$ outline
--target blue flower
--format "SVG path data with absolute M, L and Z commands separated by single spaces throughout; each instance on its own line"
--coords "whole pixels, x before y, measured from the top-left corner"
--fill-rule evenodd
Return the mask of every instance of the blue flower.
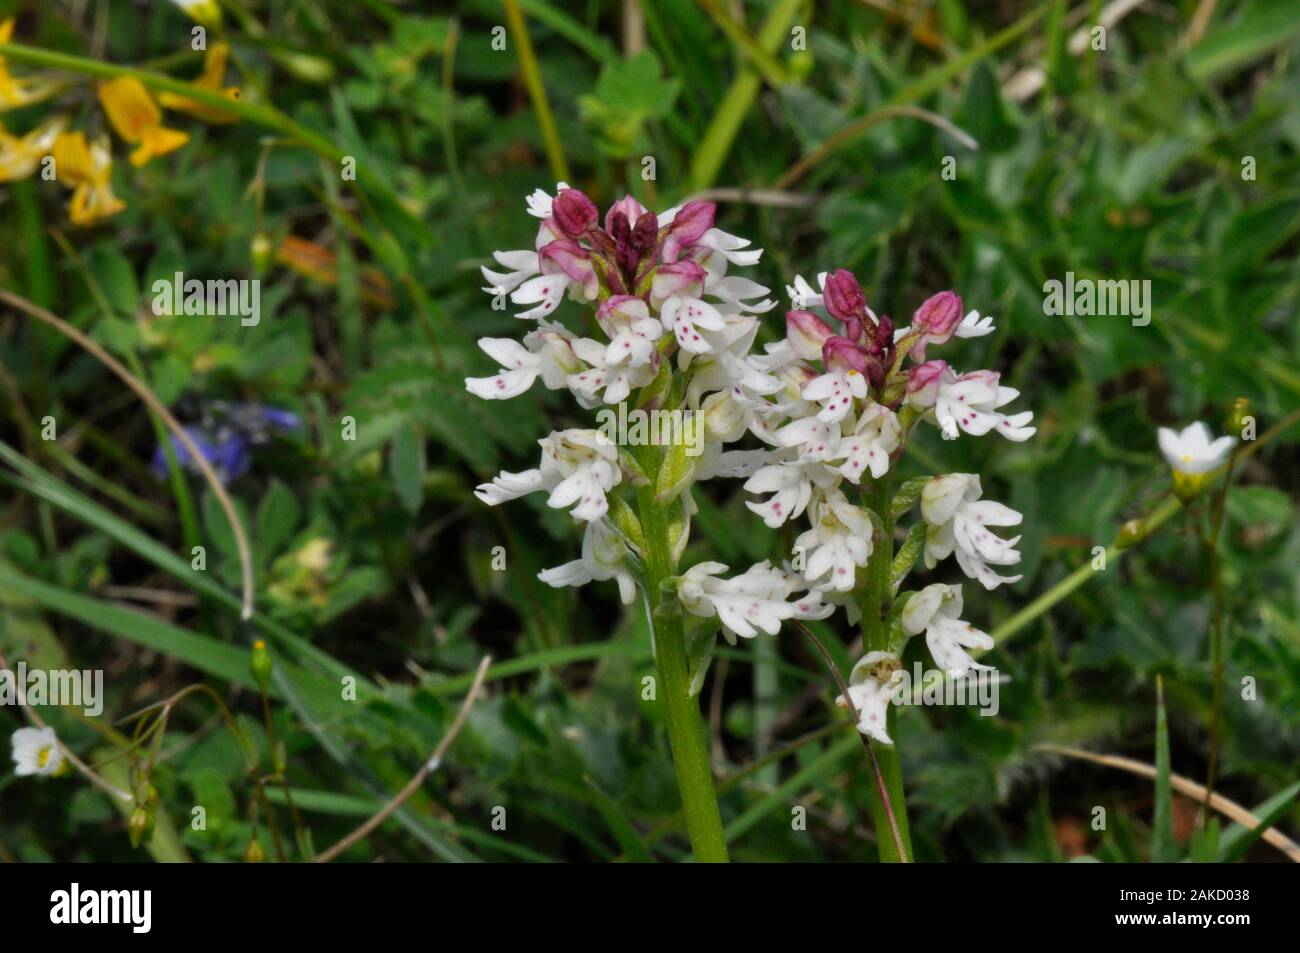
M 242 476 L 251 466 L 252 448 L 269 442 L 276 431 L 294 431 L 301 426 L 300 418 L 291 411 L 248 403 L 210 401 L 203 404 L 201 422 L 184 427 L 185 432 L 201 455 L 207 460 L 223 484 Z M 201 472 L 198 464 L 178 437 L 174 435 L 169 439 L 178 464 L 192 473 Z M 167 462 L 164 447 L 160 445 L 153 456 L 151 468 L 160 479 L 167 474 Z

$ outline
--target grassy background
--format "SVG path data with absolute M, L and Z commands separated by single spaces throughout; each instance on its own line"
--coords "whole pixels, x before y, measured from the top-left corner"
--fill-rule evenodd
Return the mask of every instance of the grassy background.
M 239 124 L 208 127 L 176 115 L 191 144 L 136 171 L 117 149 L 114 186 L 129 210 L 89 232 L 68 227 L 62 187 L 36 179 L 0 186 L 0 284 L 56 311 L 136 370 L 168 407 L 189 395 L 255 401 L 300 412 L 305 430 L 258 453 L 252 472 L 229 487 L 253 539 L 259 614 L 241 624 L 233 538 L 201 481 L 170 485 L 147 472 L 159 425 L 100 363 L 12 309 L 0 310 L 0 648 L 12 660 L 106 670 L 106 718 L 49 712 L 62 737 L 92 760 L 107 746 L 106 723 L 201 680 L 223 695 L 262 747 L 268 744 L 246 657 L 252 638 L 268 638 L 281 666 L 273 712 L 295 798 L 318 848 L 334 842 L 407 780 L 441 736 L 483 652 L 496 656 L 490 687 L 443 769 L 401 816 L 345 855 L 350 859 L 678 859 L 685 851 L 661 710 L 640 693 L 651 666 L 644 622 L 618 605 L 613 585 L 552 591 L 535 572 L 575 557 L 579 543 L 567 520 L 534 496 L 501 511 L 477 504 L 470 489 L 498 469 L 531 466 L 537 436 L 583 419 L 568 400 L 540 392 L 500 405 L 470 398 L 460 381 L 490 372 L 476 338 L 519 333 L 517 321 L 491 309 L 477 271 L 495 248 L 527 247 L 533 235 L 522 197 L 562 176 L 604 204 L 629 191 L 654 208 L 721 188 L 719 224 L 767 249 L 754 277 L 778 291 L 791 276 L 844 266 L 859 274 L 873 307 L 903 321 L 926 295 L 949 286 L 998 323 L 997 334 L 961 344 L 961 368 L 1001 368 L 1040 428 L 1029 444 L 942 440 L 923 430 L 910 466 L 983 473 L 987 495 L 1025 512 L 1023 580 L 990 596 L 967 585 L 970 618 L 991 631 L 1113 542 L 1118 525 L 1155 507 L 1169 490 L 1154 429 L 1205 418 L 1217 432 L 1234 398 L 1250 398 L 1263 431 L 1300 404 L 1299 268 L 1300 9 L 1284 0 L 1146 3 L 1107 28 L 1105 51 L 1070 44 L 1102 14 L 1100 2 L 554 2 L 392 3 L 241 0 L 224 4 L 246 110 Z M 1183 516 L 1004 640 L 989 659 L 1009 678 L 996 719 L 958 708 L 905 711 L 898 729 L 918 859 L 1146 861 L 1157 806 L 1151 781 L 1034 749 L 1045 742 L 1156 760 L 1155 677 L 1163 677 L 1172 771 L 1204 780 L 1210 710 L 1208 566 L 1193 529 L 1204 515 Z M 703 691 L 734 857 L 746 860 L 874 859 L 861 747 L 836 728 L 832 683 L 802 642 L 782 636 L 721 651 Z M 1291 431 L 1247 461 L 1229 497 L 1221 548 L 1228 644 L 1220 791 L 1250 808 L 1289 788 L 1300 751 L 1300 462 Z M 161 818 L 155 858 L 238 859 L 249 841 L 249 780 L 209 701 L 191 695 L 174 713 L 155 775 Z M 184 15 L 164 2 L 13 3 L 23 45 L 190 78 L 199 68 Z M 0 859 L 138 859 L 109 800 L 77 778 L 36 783 L 0 773 Z M 151 316 L 151 284 L 179 270 L 189 277 L 262 277 L 262 324 Z M 747 511 L 735 485 L 702 495 L 691 556 L 741 564 L 789 551 Z M 1151 281 L 1154 320 L 1044 316 L 1043 282 L 1075 276 Z M 60 101 L 80 128 L 104 125 L 83 76 Z M 1189 849 L 1195 806 L 1172 800 L 1174 850 Z M 314 539 L 331 542 L 328 568 L 305 567 L 297 555 Z M 0 118 L 22 132 L 51 109 L 39 105 Z M 958 135 L 899 109 L 925 108 L 965 132 Z M 209 548 L 207 572 L 190 571 L 193 543 Z M 823 625 L 846 662 L 851 633 Z M 340 702 L 336 684 L 357 677 L 358 701 Z M 207 808 L 207 831 L 188 830 L 194 804 Z M 18 709 L 3 708 L 0 733 L 22 724 Z M 340 180 L 341 157 L 356 158 L 357 181 Z M 268 264 L 253 254 L 259 236 L 277 251 Z M 1245 676 L 1257 680 L 1258 701 L 1240 701 Z M 793 806 L 807 808 L 807 830 L 791 830 Z M 356 418 L 357 440 L 342 440 L 342 417 Z M 46 415 L 57 421 L 57 442 L 40 437 Z

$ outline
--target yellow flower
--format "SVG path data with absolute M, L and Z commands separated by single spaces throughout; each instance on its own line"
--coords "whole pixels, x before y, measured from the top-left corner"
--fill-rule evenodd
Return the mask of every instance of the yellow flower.
M 206 26 L 213 27 L 219 26 L 222 18 L 220 5 L 218 0 L 171 0 L 175 5 L 179 7 L 196 21 Z
M 106 138 L 89 145 L 83 132 L 70 133 L 59 133 L 54 142 L 52 151 L 58 180 L 75 191 L 68 205 L 69 220 L 76 226 L 88 226 L 116 214 L 126 207 L 111 191 L 111 156 Z
M 61 132 L 67 121 L 65 116 L 48 117 L 37 128 L 20 138 L 7 133 L 0 122 L 0 182 L 13 181 L 25 178 L 33 174 L 44 157 L 50 154 L 56 137 Z
M 137 146 L 129 158 L 133 166 L 142 166 L 155 157 L 163 155 L 181 147 L 190 139 L 187 133 L 163 127 L 161 111 L 141 82 L 133 76 L 123 76 L 101 85 L 99 89 L 100 101 L 113 127 L 122 139 Z
M 238 100 L 241 92 L 237 86 L 224 87 L 223 83 L 230 54 L 229 44 L 222 42 L 214 42 L 205 55 L 203 69 L 199 77 L 191 84 L 197 88 L 221 94 L 232 100 Z M 158 99 L 165 108 L 183 112 L 210 124 L 224 124 L 237 122 L 239 118 L 229 112 L 175 93 L 161 92 Z
M 314 538 L 302 546 L 295 555 L 298 565 L 305 570 L 312 573 L 323 573 L 329 566 L 333 558 L 332 542 L 325 538 Z
M 22 107 L 49 97 L 60 88 L 60 83 L 49 79 L 13 77 L 8 71 L 4 58 L 0 56 L 0 111 Z M 12 17 L 0 23 L 0 43 L 10 43 L 16 21 Z

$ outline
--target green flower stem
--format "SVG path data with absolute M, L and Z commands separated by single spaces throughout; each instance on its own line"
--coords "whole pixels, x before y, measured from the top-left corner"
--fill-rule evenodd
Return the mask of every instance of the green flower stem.
M 867 503 L 882 520 L 883 534 L 876 540 L 866 568 L 866 586 L 861 598 L 861 626 L 864 652 L 887 651 L 889 635 L 889 606 L 892 599 L 893 525 L 890 513 L 890 475 L 886 474 L 882 479 L 874 481 L 867 493 Z M 881 862 L 909 862 L 913 859 L 898 745 L 871 745 L 888 797 L 888 807 L 875 787 L 871 786 L 871 807 Z M 890 704 L 887 713 L 887 733 L 896 740 L 896 708 Z M 890 826 L 890 806 L 902 842 L 903 852 L 899 851 Z
M 1223 638 L 1223 604 L 1221 564 L 1217 547 L 1225 513 L 1226 501 L 1239 451 L 1235 449 L 1229 459 L 1223 483 L 1214 496 L 1211 508 L 1211 526 L 1209 535 L 1205 540 L 1209 563 L 1212 610 L 1210 633 L 1212 660 L 1212 709 L 1205 797 L 1203 802 L 1202 819 L 1206 824 L 1210 818 L 1218 763 L 1222 714 L 1222 684 L 1225 665 Z
M 654 641 L 654 653 L 659 679 L 658 694 L 665 706 L 672 756 L 683 804 L 683 813 L 695 860 L 702 862 L 728 862 L 728 856 L 709 758 L 707 738 L 697 702 L 689 694 L 689 677 L 683 625 L 679 609 L 662 609 L 661 585 L 676 574 L 677 565 L 672 552 L 666 506 L 655 501 L 653 486 L 638 491 L 639 514 L 645 538 L 646 605 Z
M 521 72 L 535 111 L 553 176 L 560 181 L 567 181 L 571 178 L 564 150 L 554 120 L 550 105 L 524 17 L 517 0 L 505 0 L 506 17 L 516 44 Z

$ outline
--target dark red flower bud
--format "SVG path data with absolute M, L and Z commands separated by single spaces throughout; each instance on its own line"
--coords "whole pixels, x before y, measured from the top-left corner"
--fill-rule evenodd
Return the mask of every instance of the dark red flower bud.
M 639 252 L 645 252 L 654 246 L 658 233 L 658 225 L 657 216 L 652 212 L 647 211 L 638 218 L 631 234 L 631 243 Z
M 552 204 L 552 217 L 562 233 L 571 238 L 581 237 L 591 227 L 596 224 L 599 217 L 598 209 L 592 200 L 577 189 L 568 188 L 560 190 Z
M 952 291 L 944 291 L 929 298 L 918 308 L 913 317 L 913 329 L 924 333 L 929 341 L 936 343 L 946 342 L 955 331 L 963 316 L 961 298 Z
M 846 322 L 860 315 L 866 308 L 865 296 L 855 276 L 845 269 L 839 269 L 826 277 L 823 289 L 823 298 L 829 313 L 840 320 Z
M 867 349 L 858 343 L 839 336 L 828 338 L 823 346 L 822 353 L 823 362 L 828 371 L 843 371 L 851 368 L 865 374 L 868 370 L 870 355 Z
M 894 338 L 894 324 L 887 315 L 883 315 L 878 318 L 874 336 L 874 344 L 878 353 L 882 353 L 888 350 L 892 350 L 892 346 Z

